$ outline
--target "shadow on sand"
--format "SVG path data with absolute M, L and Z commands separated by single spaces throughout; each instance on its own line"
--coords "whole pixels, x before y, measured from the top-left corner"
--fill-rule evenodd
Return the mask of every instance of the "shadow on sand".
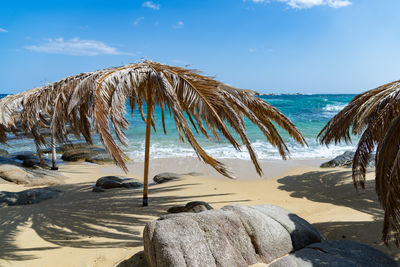
M 291 197 L 300 198 L 305 198 L 312 201 L 317 202 L 329 203 L 350 208 L 371 215 L 373 219 L 372 221 L 336 221 L 312 224 L 316 227 L 329 239 L 333 240 L 344 239 L 348 239 L 368 244 L 383 251 L 397 259 L 399 252 L 392 243 L 389 249 L 381 241 L 381 234 L 383 222 L 383 212 L 375 192 L 375 180 L 366 181 L 366 190 L 359 189 L 357 192 L 353 185 L 349 180 L 351 177 L 351 170 L 347 171 L 339 170 L 341 171 L 327 171 L 309 172 L 299 175 L 287 176 L 278 180 L 280 184 L 279 189 L 291 192 Z
M 55 186 L 65 193 L 56 199 L 47 200 L 41 203 L 23 206 L 13 206 L 0 208 L 0 240 L 3 240 L 0 251 L 0 259 L 19 261 L 35 259 L 35 255 L 29 255 L 29 251 L 56 249 L 60 246 L 83 248 L 108 248 L 142 246 L 142 227 L 148 222 L 166 213 L 166 210 L 172 206 L 207 197 L 222 197 L 229 194 L 212 194 L 185 196 L 179 196 L 179 192 L 185 188 L 197 185 L 188 182 L 178 185 L 156 185 L 149 188 L 149 207 L 142 207 L 142 189 L 111 189 L 101 193 L 91 193 L 92 184 L 86 183 Z M 20 248 L 15 245 L 16 236 L 21 226 L 27 226 L 34 230 L 41 238 L 55 245 L 54 246 L 44 247 Z M 249 200 L 236 200 L 236 202 L 244 202 Z

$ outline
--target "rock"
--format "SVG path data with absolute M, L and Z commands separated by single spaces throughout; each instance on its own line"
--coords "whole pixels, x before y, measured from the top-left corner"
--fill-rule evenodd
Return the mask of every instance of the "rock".
M 369 246 L 356 242 L 348 240 L 339 240 L 337 241 L 327 241 L 320 243 L 311 244 L 305 248 L 283 257 L 274 262 L 269 266 L 273 267 L 288 266 L 347 266 L 364 266 L 369 267 L 382 266 L 393 267 L 398 265 L 395 261 L 380 251 Z
M 312 243 L 319 242 L 325 239 L 318 229 L 314 227 L 305 220 L 297 215 L 281 207 L 273 205 L 257 205 L 251 207 L 272 218 L 277 221 L 290 233 L 294 250 L 297 250 L 306 246 Z M 235 205 L 230 207 L 236 207 Z
M 54 185 L 61 184 L 65 178 L 59 172 L 53 171 L 48 170 L 40 168 L 32 169 L 28 169 L 24 168 L 11 160 L 6 163 L 0 163 L 0 178 L 12 183 L 30 185 L 28 186 Z
M 31 152 L 27 151 L 26 152 L 22 152 L 14 153 L 11 155 L 11 159 L 13 159 L 17 161 L 22 161 L 22 166 L 26 167 L 31 168 L 31 167 L 40 166 L 40 162 L 39 158 L 35 152 Z M 44 164 L 44 166 L 49 167 L 51 167 L 52 161 L 45 157 L 42 157 L 42 160 Z
M 31 189 L 19 192 L 12 192 L 0 191 L 0 205 L 4 203 L 11 206 L 16 205 L 23 205 L 37 203 L 41 202 L 41 201 L 57 197 L 62 191 L 50 188 L 39 188 L 37 189 Z
M 188 202 L 185 206 L 176 206 L 172 207 L 167 210 L 168 213 L 173 213 L 188 212 L 197 213 L 208 210 L 212 210 L 214 208 L 207 203 L 208 202 L 198 201 Z
M 36 152 L 27 151 L 24 151 L 20 152 L 10 154 L 11 158 L 23 161 L 23 160 L 30 159 L 34 159 L 38 158 Z
M 179 180 L 183 178 L 183 175 L 174 173 L 166 172 L 158 174 L 153 177 L 153 181 L 158 184 L 164 183 L 169 181 L 178 180 Z
M 88 158 L 92 157 L 95 155 L 101 154 L 105 154 L 106 153 L 105 149 L 99 148 L 77 148 L 79 149 L 74 149 L 65 151 L 62 156 L 61 159 L 65 161 L 75 162 L 76 161 L 84 161 Z
M 144 244 L 146 257 L 150 266 L 246 266 L 260 262 L 269 263 L 282 256 L 294 250 L 293 244 L 303 244 L 292 240 L 296 236 L 295 231 L 301 232 L 303 236 L 307 234 L 313 236 L 307 240 L 314 240 L 315 233 L 320 233 L 304 220 L 297 220 L 290 225 L 287 220 L 291 213 L 283 209 L 285 213 L 280 216 L 273 216 L 279 210 L 274 206 L 267 205 L 251 207 L 235 205 L 227 206 L 220 210 L 209 210 L 199 213 L 182 213 L 164 216 L 147 224 L 144 231 Z M 273 211 L 267 214 L 267 210 L 271 207 Z M 323 240 L 322 234 L 318 241 Z
M 113 160 L 108 153 L 100 153 L 102 154 L 90 155 L 84 160 L 87 162 L 98 164 L 110 163 L 114 161 Z
M 145 255 L 149 266 L 271 266 L 276 267 L 323 266 L 398 266 L 394 260 L 374 248 L 352 241 L 345 240 L 333 241 L 326 241 L 318 231 L 306 221 L 298 216 L 282 208 L 271 205 L 246 206 L 233 205 L 224 207 L 220 210 L 209 210 L 199 213 L 182 213 L 164 216 L 147 224 L 143 234 Z
M 144 251 L 139 251 L 141 252 L 138 252 L 131 257 L 127 259 L 125 259 L 118 263 L 115 267 L 147 267 L 149 266 L 146 260 L 146 258 L 144 254 Z
M 37 157 L 38 158 L 27 159 L 23 160 L 22 165 L 22 166 L 30 168 L 33 167 L 37 166 L 41 166 L 39 158 Z M 44 166 L 41 167 L 46 167 L 50 168 L 52 164 L 52 163 L 49 159 L 45 158 L 41 159 L 43 160 Z
M 82 143 L 78 143 L 64 144 L 59 147 L 58 148 L 59 151 L 64 152 L 72 150 L 83 149 L 102 149 L 102 147 L 94 145 L 90 145 L 86 143 L 80 142 Z
M 9 154 L 7 150 L 1 149 L 0 150 L 0 156 L 2 156 L 3 157 L 8 155 Z
M 10 164 L 1 164 L 0 167 L 0 177 L 7 181 L 12 182 L 18 184 L 29 184 L 31 179 L 33 179 L 33 175 L 29 173 L 24 169 L 18 166 Z
M 142 183 L 136 179 L 132 178 L 127 178 L 116 176 L 105 176 L 98 179 L 95 187 L 103 189 L 120 188 L 120 187 L 129 188 L 139 188 L 143 187 L 143 183 Z M 95 192 L 100 192 L 98 191 L 94 191 L 99 189 L 93 189 L 94 193 Z
M 351 151 L 347 151 L 331 160 L 320 165 L 321 168 L 344 167 L 352 167 L 352 163 L 353 159 L 355 153 Z M 375 165 L 375 154 L 371 154 L 368 165 L 370 167 L 374 167 Z

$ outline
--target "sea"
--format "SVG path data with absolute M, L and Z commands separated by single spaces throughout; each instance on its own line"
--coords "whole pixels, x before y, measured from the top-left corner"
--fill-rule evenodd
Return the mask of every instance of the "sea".
M 294 140 L 283 130 L 278 128 L 290 151 L 289 159 L 330 159 L 348 150 L 354 150 L 357 140 L 355 136 L 352 144 L 344 144 L 325 146 L 319 144 L 316 138 L 318 134 L 327 122 L 350 102 L 355 94 L 312 94 L 302 95 L 282 94 L 280 95 L 261 95 L 260 98 L 277 108 L 291 120 L 303 134 L 309 146 L 304 148 Z M 196 157 L 195 152 L 187 141 L 183 143 L 180 142 L 173 118 L 167 113 L 165 118 L 167 134 L 164 133 L 162 128 L 160 110 L 156 108 L 156 132 L 152 131 L 151 135 L 150 158 Z M 137 109 L 132 117 L 128 105 L 126 116 L 131 126 L 125 132 L 129 145 L 122 148 L 130 158 L 136 161 L 143 161 L 144 155 L 145 125 Z M 245 146 L 239 151 L 235 150 L 229 142 L 221 136 L 220 141 L 210 141 L 200 134 L 195 134 L 196 138 L 205 151 L 217 159 L 240 159 L 249 160 L 250 158 Z M 277 149 L 270 145 L 260 130 L 246 118 L 246 131 L 259 160 L 281 159 Z M 0 145 L 0 147 L 10 152 L 27 151 L 35 151 L 33 141 L 24 139 L 25 140 L 10 140 L 7 145 Z M 99 139 L 95 137 L 94 142 L 99 144 Z M 233 136 L 239 141 L 238 135 Z M 0 98 L 6 96 L 0 94 Z

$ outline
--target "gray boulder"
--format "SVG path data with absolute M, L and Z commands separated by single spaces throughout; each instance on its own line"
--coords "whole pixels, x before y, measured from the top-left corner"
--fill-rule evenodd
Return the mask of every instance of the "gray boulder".
M 23 184 L 29 186 L 52 185 L 62 184 L 65 178 L 62 174 L 58 173 L 60 172 L 52 171 L 40 168 L 32 169 L 28 168 L 24 168 L 17 163 L 11 160 L 9 161 L 4 161 L 7 163 L 0 163 L 0 178 L 9 182 L 19 184 Z
M 33 179 L 33 175 L 22 168 L 18 166 L 11 164 L 1 164 L 0 167 L 0 177 L 7 181 L 12 182 L 18 184 L 29 184 L 32 179 Z
M 356 242 L 344 240 L 336 241 L 326 241 L 319 231 L 302 218 L 282 208 L 271 205 L 246 206 L 234 205 L 228 205 L 219 210 L 209 210 L 198 213 L 182 213 L 166 215 L 147 224 L 143 234 L 145 255 L 149 266 L 247 266 L 258 263 L 268 264 L 275 267 L 319 266 L 398 266 L 395 261 L 376 249 Z
M 47 199 L 56 198 L 62 191 L 50 188 L 38 188 L 36 189 L 32 189 L 26 190 L 19 192 L 14 192 L 0 191 L 0 205 L 11 205 L 9 206 L 18 205 L 23 205 L 37 203 Z
M 128 188 L 139 188 L 143 187 L 143 183 L 136 179 L 132 178 L 126 178 L 118 176 L 105 176 L 98 179 L 95 186 L 93 190 L 93 192 L 102 192 L 102 189 L 121 188 L 121 187 Z
M 168 213 L 174 213 L 187 212 L 198 213 L 204 211 L 213 209 L 213 207 L 206 202 L 202 201 L 191 201 L 193 202 L 189 202 L 184 206 L 176 206 L 172 207 L 167 210 Z
M 320 243 L 311 244 L 305 248 L 283 257 L 277 260 L 270 265 L 271 267 L 302 266 L 306 267 L 319 266 L 341 266 L 345 267 L 350 266 L 377 267 L 398 267 L 398 264 L 392 259 L 382 252 L 369 246 L 356 242 L 348 240 L 338 240 L 336 241 L 328 241 Z
M 167 172 L 165 172 L 163 173 L 158 174 L 153 177 L 153 181 L 158 184 L 164 183 L 169 181 L 178 180 L 182 179 L 184 175 L 175 173 Z
M 114 161 L 108 153 L 99 153 L 101 154 L 89 155 L 85 158 L 86 163 L 87 162 L 98 164 L 112 163 Z
M 352 167 L 352 163 L 355 152 L 349 151 L 345 151 L 343 154 L 338 156 L 331 160 L 320 165 L 321 168 L 325 168 L 342 167 Z M 375 154 L 371 154 L 368 164 L 369 167 L 374 167 L 375 165 Z
M 324 239 L 316 229 L 303 220 L 294 221 L 291 226 L 288 222 L 290 213 L 286 210 L 284 215 L 275 216 L 277 207 L 269 205 L 250 207 L 235 205 L 227 206 L 220 210 L 210 210 L 199 213 L 180 213 L 172 215 L 167 215 L 147 224 L 144 231 L 144 241 L 145 253 L 150 266 L 246 266 L 260 262 L 268 263 L 295 250 L 292 244 L 301 244 L 305 242 L 293 240 L 299 236 L 306 241 L 302 236 L 308 234 L 313 237 L 307 239 L 320 241 Z M 267 213 L 268 207 L 272 208 L 273 212 Z M 303 234 L 301 235 L 294 234 L 295 231 Z
M 72 162 L 81 161 L 85 161 L 86 159 L 99 154 L 103 154 L 107 153 L 105 149 L 101 148 L 93 148 L 90 147 L 86 148 L 79 148 L 68 150 L 64 152 L 61 158 L 62 160 Z

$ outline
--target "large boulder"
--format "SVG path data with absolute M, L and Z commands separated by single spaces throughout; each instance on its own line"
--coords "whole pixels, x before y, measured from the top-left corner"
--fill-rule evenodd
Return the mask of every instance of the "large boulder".
M 0 164 L 0 177 L 5 180 L 13 183 L 20 184 L 29 184 L 31 180 L 32 178 L 33 180 L 33 175 L 25 170 L 24 168 L 11 164 Z
M 85 159 L 86 163 L 87 162 L 98 164 L 112 163 L 113 161 L 112 157 L 107 153 L 99 153 L 101 154 L 96 154 L 87 156 Z
M 90 147 L 84 148 L 85 147 L 81 148 L 77 148 L 65 151 L 62 156 L 61 159 L 65 161 L 73 162 L 80 161 L 84 161 L 88 158 L 95 156 L 93 155 L 103 154 L 107 153 L 105 149 L 101 148 L 94 148 Z
M 31 186 L 52 185 L 62 184 L 65 178 L 61 173 L 41 168 L 32 169 L 28 168 L 25 168 L 17 163 L 10 160 L 8 161 L 0 162 L 0 178 L 9 182 Z
M 259 263 L 271 266 L 328 266 L 398 266 L 393 260 L 381 252 L 365 245 L 349 241 L 326 241 L 319 231 L 302 218 L 282 208 L 271 205 L 246 206 L 236 205 L 228 205 L 219 210 L 209 210 L 198 213 L 181 213 L 164 216 L 147 224 L 143 233 L 145 253 L 149 266 L 247 266 Z
M 248 207 L 235 205 L 225 207 L 220 210 L 210 210 L 199 213 L 179 213 L 175 215 L 167 215 L 147 224 L 144 231 L 144 241 L 145 253 L 150 266 L 246 266 L 260 262 L 269 263 L 278 258 L 295 250 L 294 246 L 309 245 L 306 241 L 313 242 L 318 242 L 324 239 L 322 235 L 306 221 L 283 209 L 269 205 Z M 279 210 L 286 211 L 278 216 L 275 215 Z M 292 216 L 295 220 L 291 221 Z
M 37 203 L 41 202 L 41 201 L 57 197 L 62 191 L 50 188 L 39 188 L 37 189 L 32 189 L 26 190 L 19 192 L 14 192 L 0 191 L 0 206 L 5 205 L 23 205 Z
M 320 243 L 316 243 L 309 245 L 303 249 L 297 251 L 281 258 L 268 265 L 271 267 L 279 267 L 302 266 L 306 267 L 319 266 L 352 266 L 375 267 L 379 266 L 384 267 L 398 267 L 398 264 L 392 259 L 380 251 L 364 244 L 348 240 L 338 240 L 334 241 L 328 241 Z

